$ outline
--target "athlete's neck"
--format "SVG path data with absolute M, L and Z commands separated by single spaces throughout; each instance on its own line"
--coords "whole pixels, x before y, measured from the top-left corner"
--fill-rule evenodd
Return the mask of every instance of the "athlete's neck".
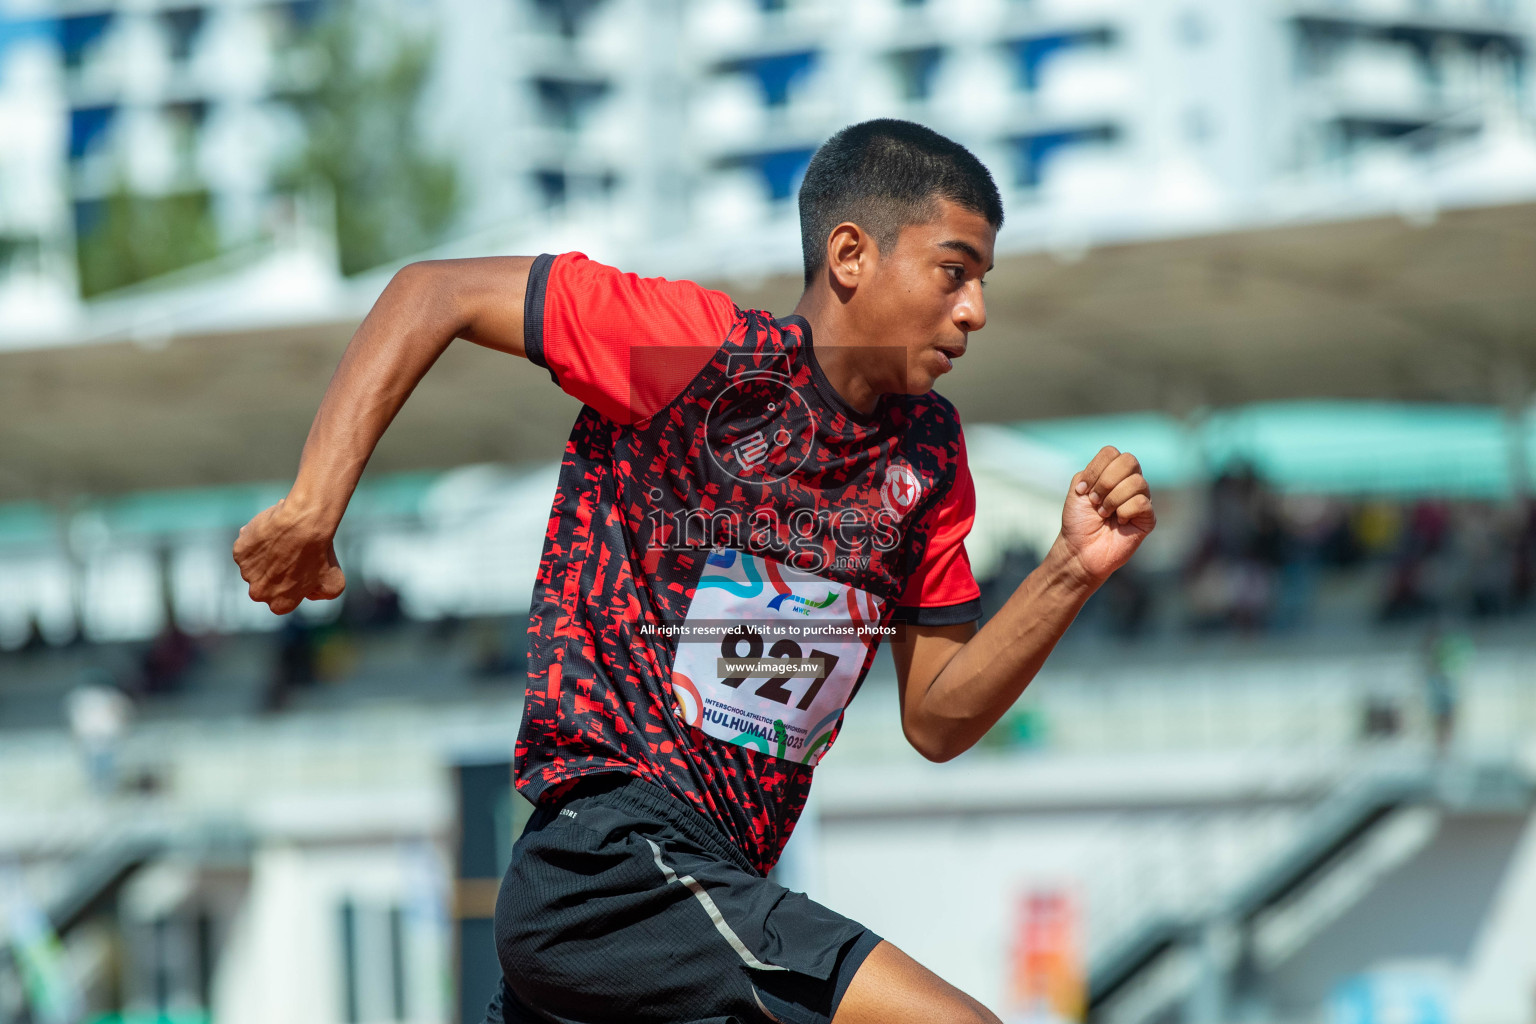
M 848 405 L 863 414 L 872 413 L 881 395 L 888 389 L 880 387 L 869 365 L 870 342 L 848 320 L 846 307 L 822 289 L 811 288 L 804 293 L 793 312 L 808 321 L 811 329 L 817 362 L 828 381 Z

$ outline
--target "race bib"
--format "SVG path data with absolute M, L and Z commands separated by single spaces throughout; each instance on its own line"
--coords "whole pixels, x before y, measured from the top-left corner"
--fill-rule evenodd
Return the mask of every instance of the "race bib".
M 813 766 L 824 754 L 860 674 L 881 617 L 882 602 L 869 593 L 744 552 L 728 550 L 711 553 L 678 639 L 672 677 L 673 693 L 683 719 L 712 737 Z

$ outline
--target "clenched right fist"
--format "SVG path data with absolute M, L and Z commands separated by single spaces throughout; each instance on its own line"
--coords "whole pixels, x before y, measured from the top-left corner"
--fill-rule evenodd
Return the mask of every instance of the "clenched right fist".
M 249 589 L 251 600 L 267 604 L 275 614 L 285 614 L 294 610 L 304 599 L 329 600 L 338 597 L 344 590 L 345 578 L 335 554 L 332 531 L 316 531 L 314 517 L 297 514 L 286 498 L 256 516 L 241 529 L 233 549 L 233 556 Z

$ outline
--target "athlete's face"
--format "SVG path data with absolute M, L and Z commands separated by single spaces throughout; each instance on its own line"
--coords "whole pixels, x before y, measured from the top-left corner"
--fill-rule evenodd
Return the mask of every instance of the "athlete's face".
M 941 199 L 938 216 L 929 222 L 904 226 L 891 252 L 879 254 L 869 278 L 859 287 L 870 290 L 864 312 L 879 322 L 873 325 L 891 347 L 904 353 L 905 391 L 911 394 L 926 393 L 966 350 L 968 334 L 981 329 L 986 321 L 982 276 L 992 268 L 996 232 L 983 215 Z

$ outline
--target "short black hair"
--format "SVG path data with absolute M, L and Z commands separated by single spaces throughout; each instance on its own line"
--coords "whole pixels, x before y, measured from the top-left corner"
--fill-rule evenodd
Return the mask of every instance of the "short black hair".
M 1003 223 L 1003 206 L 996 184 L 985 166 L 963 146 L 923 125 L 896 119 L 875 119 L 846 127 L 827 140 L 815 153 L 807 168 L 798 196 L 806 286 L 824 266 L 828 236 L 837 225 L 849 220 L 871 233 L 879 249 L 889 251 L 906 225 L 928 222 L 935 216 L 937 201 L 943 198 L 983 216 L 997 230 Z

